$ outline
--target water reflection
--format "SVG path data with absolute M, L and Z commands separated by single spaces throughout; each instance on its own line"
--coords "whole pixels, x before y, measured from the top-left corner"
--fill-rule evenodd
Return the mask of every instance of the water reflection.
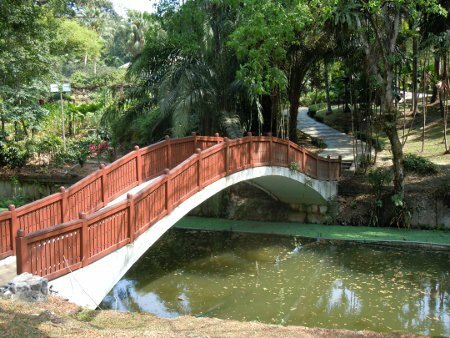
M 450 257 L 448 253 L 425 252 L 417 250 L 402 250 L 347 244 L 334 244 L 272 236 L 189 232 L 174 229 L 155 245 L 115 287 L 105 299 L 102 306 L 125 311 L 150 312 L 162 317 L 173 317 L 185 314 L 242 320 L 252 320 L 287 325 L 321 326 L 331 328 L 366 329 L 384 332 L 395 331 L 437 335 L 450 335 Z

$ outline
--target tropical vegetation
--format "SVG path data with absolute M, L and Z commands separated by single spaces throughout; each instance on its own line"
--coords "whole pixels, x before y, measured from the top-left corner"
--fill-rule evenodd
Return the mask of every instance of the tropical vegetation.
M 404 153 L 413 139 L 421 138 L 421 153 L 426 152 L 427 129 L 432 122 L 433 135 L 439 138 L 438 152 L 442 155 L 450 152 L 448 136 L 449 67 L 449 0 L 335 0 L 331 1 L 315 0 L 278 1 L 264 0 L 159 0 L 152 14 L 129 11 L 125 18 L 118 15 L 109 0 L 48 0 L 5 0 L 0 3 L 0 156 L 0 166 L 21 167 L 33 160 L 36 165 L 74 163 L 84 164 L 89 157 L 104 152 L 112 159 L 119 144 L 125 149 L 134 144 L 146 144 L 159 140 L 167 134 L 177 138 L 196 132 L 208 135 L 218 132 L 231 137 L 238 137 L 248 132 L 258 135 L 268 132 L 298 142 L 297 121 L 299 106 L 310 106 L 311 116 L 367 142 L 366 156 L 356 163 L 367 173 L 376 160 L 371 154 L 388 148 L 392 158 L 393 201 L 402 215 L 405 175 L 411 168 L 431 168 L 432 164 Z M 49 93 L 50 83 L 72 83 L 72 92 Z M 318 147 L 327 146 L 324 142 L 316 142 Z

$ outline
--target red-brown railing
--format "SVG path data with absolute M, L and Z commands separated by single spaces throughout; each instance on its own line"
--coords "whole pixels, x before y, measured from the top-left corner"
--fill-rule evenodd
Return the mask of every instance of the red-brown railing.
M 59 192 L 16 209 L 13 205 L 9 207 L 9 211 L 0 213 L 0 259 L 15 254 L 15 239 L 18 229 L 24 230 L 25 234 L 52 227 L 59 224 L 78 219 L 80 213 L 84 212 L 88 214 L 100 209 L 119 196 L 142 182 L 161 175 L 165 168 L 172 168 L 193 154 L 196 148 L 204 148 L 223 141 L 221 137 L 192 136 L 178 139 L 165 138 L 165 140 L 141 149 L 135 146 L 135 150 L 107 166 L 101 165 L 100 169 L 81 180 L 66 190 L 63 186 Z
M 137 171 L 142 170 L 142 178 L 152 177 L 159 173 L 164 173 L 136 195 L 129 194 L 126 200 L 88 215 L 83 211 L 79 218 L 56 226 L 28 233 L 20 228 L 17 238 L 17 273 L 28 272 L 52 279 L 89 264 L 117 249 L 128 244 L 176 207 L 204 187 L 226 176 L 247 168 L 262 166 L 281 166 L 296 169 L 314 178 L 325 180 L 336 180 L 340 177 L 341 159 L 322 158 L 310 153 L 303 148 L 289 141 L 270 137 L 247 137 L 242 139 L 233 140 L 211 139 L 195 140 L 196 146 L 211 146 L 206 142 L 215 141 L 217 144 L 204 150 L 197 148 L 196 153 L 181 162 L 183 155 L 189 153 L 189 147 L 182 145 L 184 141 L 178 140 L 171 141 L 179 145 L 170 151 L 161 151 L 161 156 L 147 156 L 133 157 L 139 165 Z M 161 161 L 168 166 L 180 163 L 172 169 L 164 169 L 157 161 Z M 161 145 L 156 145 L 151 149 L 160 149 Z M 117 196 L 117 192 L 113 189 L 112 196 Z M 127 183 L 131 187 L 135 183 Z

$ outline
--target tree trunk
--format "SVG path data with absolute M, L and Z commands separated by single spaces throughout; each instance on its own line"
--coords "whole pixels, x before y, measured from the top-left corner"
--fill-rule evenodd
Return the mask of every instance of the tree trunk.
M 69 123 L 68 127 L 69 131 L 69 136 L 73 137 L 74 135 L 73 122 L 75 113 L 70 111 L 69 109 L 68 113 L 69 117 Z
M 29 137 L 29 135 L 27 127 L 25 122 L 24 119 L 21 119 L 21 122 L 24 133 L 27 138 Z
M 271 116 L 271 108 L 272 104 L 271 103 L 271 99 L 269 95 L 262 95 L 261 99 L 262 113 L 263 117 L 262 132 L 263 134 L 269 132 L 273 132 L 270 128 L 271 122 L 270 124 Z
M 432 92 L 431 103 L 432 103 L 436 102 L 439 98 L 438 97 L 438 90 L 436 85 L 439 80 L 440 76 L 440 57 L 439 55 L 435 55 L 434 60 L 434 73 L 432 85 L 433 90 Z
M 291 67 L 290 71 L 288 75 L 288 87 L 289 111 L 289 131 L 288 135 L 290 140 L 296 143 L 298 141 L 297 132 L 297 123 L 298 117 L 299 101 L 302 89 L 306 75 L 308 71 L 313 63 L 315 59 L 313 55 L 300 55 L 300 52 L 296 52 L 292 57 L 291 63 Z
M 390 142 L 393 159 L 394 177 L 394 192 L 402 202 L 404 198 L 404 179 L 403 156 L 403 149 L 402 144 L 398 135 L 397 126 L 397 112 L 393 104 L 392 85 L 393 74 L 391 69 L 387 69 L 385 72 L 381 106 L 384 118 L 384 130 Z
M 278 137 L 277 130 L 278 132 L 278 118 L 280 115 L 280 93 L 279 89 L 275 89 L 272 93 L 270 97 L 271 101 L 271 110 L 270 125 L 270 129 L 273 135 Z
M 448 68 L 448 55 L 446 52 L 443 57 L 443 67 L 442 82 L 442 86 L 440 92 L 443 93 L 439 96 L 443 98 L 440 100 L 443 107 L 444 130 L 444 138 L 445 152 L 448 153 L 450 152 L 447 134 L 448 120 L 448 101 L 447 103 L 448 98 L 449 86 L 448 71 L 447 66 Z M 442 103 L 443 100 L 443 105 Z
M 326 94 L 327 110 L 327 114 L 331 114 L 332 112 L 331 102 L 330 97 L 329 78 L 328 71 L 328 65 L 327 61 L 324 61 L 324 70 L 325 82 Z
M 417 37 L 413 37 L 413 61 L 412 82 L 412 106 L 413 114 L 415 114 L 417 110 L 417 87 L 418 67 L 418 46 Z

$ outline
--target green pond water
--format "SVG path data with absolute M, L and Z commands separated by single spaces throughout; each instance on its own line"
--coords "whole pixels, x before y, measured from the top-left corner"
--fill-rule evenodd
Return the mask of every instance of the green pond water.
M 202 316 L 277 324 L 387 332 L 399 332 L 450 336 L 450 253 L 416 250 L 404 250 L 356 244 L 316 241 L 298 238 L 263 235 L 171 230 L 158 241 L 133 267 L 113 289 L 103 301 L 100 307 L 135 312 L 148 312 L 163 317 L 176 317 L 182 315 Z

